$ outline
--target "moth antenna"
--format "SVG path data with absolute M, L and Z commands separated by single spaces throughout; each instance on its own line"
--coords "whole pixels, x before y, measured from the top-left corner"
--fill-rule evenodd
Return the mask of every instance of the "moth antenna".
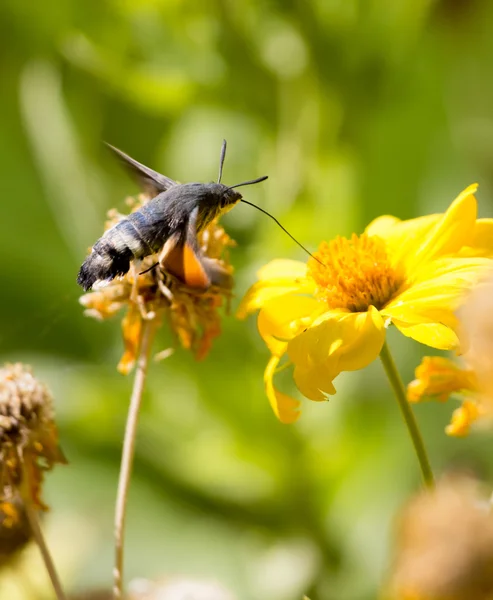
M 322 265 L 325 264 L 315 256 L 304 246 L 277 220 L 274 216 L 265 210 L 258 206 L 242 198 L 241 202 L 245 203 L 255 208 L 270 217 L 290 238 L 300 247 L 312 258 Z M 258 181 L 248 182 L 249 183 L 255 183 Z M 260 179 L 262 180 L 266 178 Z
M 268 179 L 268 176 L 264 176 L 256 179 L 233 185 L 234 186 L 229 186 L 229 189 L 237 188 L 237 187 L 259 183 Z
M 223 168 L 226 153 L 227 143 L 225 139 L 224 138 L 222 145 L 220 157 L 219 170 L 218 182 L 216 183 L 221 183 Z

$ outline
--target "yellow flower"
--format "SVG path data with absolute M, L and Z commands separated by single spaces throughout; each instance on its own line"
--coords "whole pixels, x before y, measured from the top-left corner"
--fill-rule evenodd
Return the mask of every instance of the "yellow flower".
M 197 359 L 203 359 L 210 349 L 213 339 L 220 334 L 220 314 L 218 310 L 223 304 L 228 305 L 231 294 L 231 289 L 213 286 L 205 292 L 198 292 L 182 284 L 157 265 L 156 255 L 149 255 L 138 265 L 133 262 L 128 273 L 100 289 L 84 294 L 79 301 L 85 308 L 85 315 L 101 320 L 112 317 L 123 308 L 128 308 L 122 322 L 122 329 L 125 351 L 118 365 L 118 370 L 123 374 L 128 374 L 134 366 L 139 352 L 143 325 L 146 320 L 153 320 L 158 324 L 166 318 L 181 346 L 192 351 Z M 236 244 L 214 220 L 198 236 L 199 247 L 208 261 L 214 261 L 226 274 L 231 275 L 233 270 L 227 259 L 227 249 Z M 133 211 L 137 210 L 150 200 L 146 195 L 140 195 L 138 199 L 129 198 L 127 202 Z M 111 209 L 105 229 L 111 227 L 124 216 Z
M 415 379 L 408 386 L 407 391 L 408 401 L 415 403 L 428 399 L 432 399 L 442 402 L 447 401 L 452 394 L 459 394 L 464 397 L 462 405 L 453 412 L 451 423 L 444 429 L 448 435 L 459 437 L 468 435 L 472 424 L 480 417 L 486 414 L 484 399 L 479 388 L 477 376 L 473 370 L 459 367 L 452 360 L 442 357 L 424 357 L 421 363 L 415 370 Z
M 286 354 L 294 368 L 294 381 L 303 395 L 312 400 L 321 401 L 336 392 L 333 381 L 340 372 L 362 369 L 378 356 L 384 343 L 386 327 L 392 323 L 406 336 L 438 349 L 454 349 L 458 347 L 456 310 L 460 306 L 464 293 L 472 286 L 491 263 L 489 256 L 493 255 L 493 220 L 477 220 L 476 185 L 472 185 L 460 194 L 446 212 L 405 221 L 389 216 L 380 217 L 371 223 L 363 234 L 321 243 L 318 250 L 307 264 L 295 261 L 274 260 L 259 271 L 259 280 L 247 293 L 239 309 L 240 318 L 260 308 L 257 327 L 272 355 L 264 375 L 266 391 L 275 413 L 283 422 L 293 422 L 299 417 L 299 402 L 276 390 L 272 378 Z

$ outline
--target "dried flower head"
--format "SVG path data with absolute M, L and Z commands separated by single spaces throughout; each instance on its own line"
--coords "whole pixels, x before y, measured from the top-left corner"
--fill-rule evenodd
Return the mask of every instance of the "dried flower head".
M 205 292 L 199 292 L 186 286 L 164 270 L 158 263 L 156 255 L 150 255 L 141 261 L 132 263 L 129 272 L 124 276 L 113 281 L 101 288 L 83 295 L 79 302 L 84 306 L 86 315 L 101 320 L 111 317 L 124 308 L 128 309 L 122 322 L 125 352 L 118 366 L 119 371 L 126 374 L 133 368 L 139 349 L 143 323 L 147 320 L 155 320 L 159 323 L 166 318 L 182 347 L 191 350 L 197 359 L 201 359 L 207 355 L 213 340 L 220 332 L 220 316 L 218 310 L 223 304 L 227 306 L 231 293 L 231 284 L 224 287 L 212 286 Z M 198 236 L 199 246 L 204 256 L 213 261 L 230 277 L 233 270 L 228 260 L 227 249 L 235 245 L 234 241 L 227 235 L 214 219 Z M 132 211 L 136 211 L 149 201 L 149 196 L 139 195 L 137 199 L 131 198 L 126 200 Z M 108 214 L 107 229 L 117 223 L 124 216 L 112 209 Z
M 395 557 L 389 585 L 384 597 L 390 600 L 489 600 L 493 597 L 493 515 L 489 503 L 481 495 L 475 482 L 464 477 L 450 477 L 441 481 L 435 490 L 423 492 L 416 496 L 403 511 L 397 532 Z
M 16 516 L 16 501 L 19 491 L 24 489 L 35 508 L 46 509 L 41 499 L 41 488 L 45 471 L 51 469 L 54 464 L 66 462 L 58 445 L 58 434 L 54 418 L 52 397 L 47 388 L 34 377 L 29 367 L 20 363 L 6 365 L 0 369 L 0 508 L 4 515 L 10 516 L 14 523 Z

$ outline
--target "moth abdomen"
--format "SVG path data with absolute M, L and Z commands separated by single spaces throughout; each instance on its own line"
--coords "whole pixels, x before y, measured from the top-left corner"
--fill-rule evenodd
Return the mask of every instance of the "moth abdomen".
M 86 259 L 80 269 L 77 281 L 86 291 L 99 281 L 109 281 L 128 272 L 131 260 L 142 258 L 152 253 L 152 249 L 146 243 L 138 229 L 131 223 L 129 219 L 125 218 L 110 229 L 96 242 L 90 254 Z

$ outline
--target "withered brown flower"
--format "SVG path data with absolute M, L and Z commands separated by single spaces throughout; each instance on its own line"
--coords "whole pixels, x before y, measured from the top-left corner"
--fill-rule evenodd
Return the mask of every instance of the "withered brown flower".
M 491 600 L 493 596 L 493 514 L 487 499 L 481 495 L 478 484 L 469 478 L 450 476 L 439 482 L 436 489 L 424 491 L 415 497 L 403 511 L 397 532 L 395 558 L 389 585 L 383 597 L 389 600 Z
M 133 262 L 127 274 L 94 291 L 84 294 L 79 301 L 85 308 L 85 315 L 102 320 L 111 317 L 123 309 L 127 309 L 122 322 L 122 327 L 125 350 L 117 369 L 124 374 L 129 373 L 134 366 L 139 350 L 144 321 L 155 320 L 158 325 L 165 319 L 183 348 L 191 350 L 197 359 L 203 359 L 210 350 L 213 339 L 220 334 L 220 318 L 219 309 L 228 302 L 231 296 L 231 287 L 223 287 L 213 286 L 205 292 L 199 292 L 184 285 L 160 267 L 156 255 L 150 255 L 137 264 Z M 198 240 L 202 253 L 209 259 L 213 259 L 230 276 L 233 270 L 229 262 L 227 252 L 235 243 L 215 220 L 198 235 Z M 128 197 L 127 202 L 133 212 L 137 210 L 150 200 L 147 195 L 139 195 L 136 199 Z M 124 216 L 113 209 L 108 213 L 107 230 Z
M 9 502 L 4 502 L 0 507 L 0 567 L 10 563 L 20 552 L 27 544 L 31 540 L 33 535 L 25 509 L 24 504 L 20 496 L 16 496 Z
M 58 445 L 58 431 L 55 423 L 52 397 L 46 386 L 37 380 L 29 367 L 20 363 L 6 365 L 0 369 L 0 510 L 3 514 L 3 524 L 8 524 L 9 518 L 13 525 L 19 516 L 16 509 L 19 493 L 26 490 L 30 501 L 35 508 L 43 510 L 47 508 L 40 498 L 44 472 L 52 468 L 55 463 L 65 463 L 65 459 Z

